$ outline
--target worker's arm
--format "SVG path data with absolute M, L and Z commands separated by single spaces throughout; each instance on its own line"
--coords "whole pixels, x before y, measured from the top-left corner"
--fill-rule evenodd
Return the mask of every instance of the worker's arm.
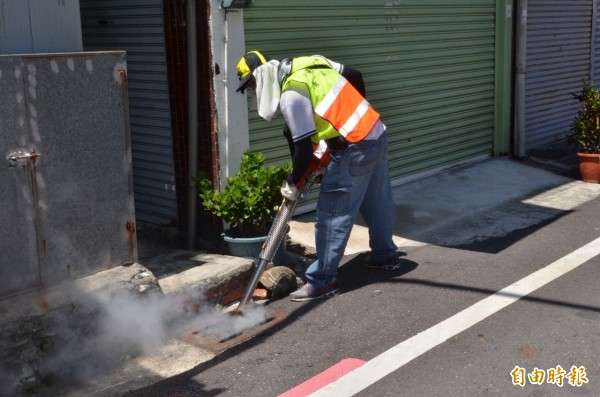
M 303 139 L 294 143 L 294 154 L 292 158 L 292 171 L 289 175 L 287 180 L 290 185 L 296 186 L 308 168 L 311 162 L 313 154 L 313 148 L 310 136 Z
M 295 153 L 295 147 L 291 132 L 287 124 L 285 124 L 282 132 L 287 141 L 292 159 Z
M 316 128 L 313 117 L 313 109 L 305 86 L 302 85 L 296 89 L 287 90 L 282 93 L 280 104 L 281 111 L 289 128 L 290 138 L 287 140 L 293 142 L 291 149 L 292 155 L 292 171 L 288 178 L 289 185 L 296 185 L 309 167 L 313 154 L 311 138 L 316 132 Z
M 366 91 L 364 82 L 362 74 L 359 70 L 351 68 L 346 66 L 343 70 L 342 75 L 344 77 L 351 83 L 364 98 L 366 98 Z

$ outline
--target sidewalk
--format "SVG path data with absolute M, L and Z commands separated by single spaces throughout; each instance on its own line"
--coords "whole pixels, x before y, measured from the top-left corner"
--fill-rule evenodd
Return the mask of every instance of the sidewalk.
M 540 153 L 538 158 L 532 156 L 522 161 L 494 158 L 448 170 L 442 173 L 395 187 L 396 221 L 395 240 L 400 250 L 432 244 L 447 246 L 469 246 L 483 240 L 494 239 L 500 241 L 512 232 L 537 225 L 600 195 L 600 185 L 588 184 L 578 181 L 577 171 L 569 155 L 556 162 L 551 158 L 557 154 Z M 139 240 L 140 264 L 152 271 L 165 295 L 175 295 L 185 290 L 202 291 L 213 290 L 248 277 L 252 271 L 252 262 L 246 259 L 179 250 L 164 252 L 153 244 Z M 191 369 L 215 356 L 214 352 L 195 346 L 177 338 L 170 338 L 159 351 L 139 356 L 88 385 L 69 392 L 62 392 L 61 396 L 111 396 L 148 385 Z M 314 212 L 293 219 L 287 247 L 295 247 L 286 257 L 299 275 L 311 262 L 304 257 L 314 255 Z M 344 260 L 349 260 L 357 254 L 368 250 L 368 231 L 360 218 L 353 229 Z
M 541 153 L 539 158 L 529 158 L 524 161 L 495 158 L 457 168 L 429 177 L 399 186 L 394 189 L 394 197 L 396 205 L 396 223 L 395 240 L 400 249 L 433 244 L 448 246 L 462 246 L 476 243 L 482 239 L 501 238 L 514 231 L 538 224 L 599 195 L 600 186 L 583 183 L 571 178 L 576 171 L 568 156 L 554 163 L 551 157 L 557 153 Z M 305 255 L 314 254 L 314 212 L 296 218 L 291 223 L 290 244 L 300 248 Z M 368 231 L 360 219 L 353 230 L 346 252 L 346 261 L 361 252 L 368 251 Z M 191 275 L 189 270 L 158 281 L 162 284 L 172 285 L 174 279 L 182 280 Z M 301 273 L 310 262 L 298 260 L 294 264 L 296 272 Z M 536 205 L 541 196 L 545 203 L 549 200 L 556 203 L 552 208 Z M 173 366 L 173 360 L 155 360 L 159 367 Z M 163 368 L 154 368 L 154 372 L 170 376 Z M 190 361 L 189 366 L 198 365 L 203 358 L 199 355 L 196 362 Z M 183 251 L 175 255 L 186 257 Z M 184 345 L 182 352 L 191 350 Z M 212 357 L 210 353 L 204 356 L 207 360 Z M 156 381 L 155 377 L 147 381 Z

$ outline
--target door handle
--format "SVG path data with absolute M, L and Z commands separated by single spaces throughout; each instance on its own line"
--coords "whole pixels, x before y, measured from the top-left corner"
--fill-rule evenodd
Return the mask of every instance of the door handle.
M 8 156 L 9 167 L 15 167 L 20 165 L 24 165 L 24 162 L 30 160 L 34 161 L 40 154 L 35 151 L 35 149 L 32 149 L 31 152 L 26 152 L 22 151 L 14 152 Z

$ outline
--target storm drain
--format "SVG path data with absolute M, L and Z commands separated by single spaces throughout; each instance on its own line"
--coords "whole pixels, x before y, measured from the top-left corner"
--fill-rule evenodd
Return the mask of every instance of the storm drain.
M 262 333 L 281 322 L 287 317 L 287 313 L 278 310 L 268 314 L 258 320 L 249 318 L 244 315 L 229 313 L 223 313 L 219 318 L 214 320 L 209 323 L 200 324 L 188 327 L 180 333 L 180 339 L 186 342 L 214 353 L 218 354 L 232 347 L 248 340 Z M 253 324 L 250 320 L 255 320 Z

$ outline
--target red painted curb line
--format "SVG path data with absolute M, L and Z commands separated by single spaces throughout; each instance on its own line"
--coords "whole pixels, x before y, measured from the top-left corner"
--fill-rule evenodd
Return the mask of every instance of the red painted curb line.
M 280 395 L 277 397 L 305 397 L 313 393 L 338 379 L 349 372 L 365 364 L 366 362 L 362 360 L 354 358 L 349 358 L 343 360 L 310 379 Z

